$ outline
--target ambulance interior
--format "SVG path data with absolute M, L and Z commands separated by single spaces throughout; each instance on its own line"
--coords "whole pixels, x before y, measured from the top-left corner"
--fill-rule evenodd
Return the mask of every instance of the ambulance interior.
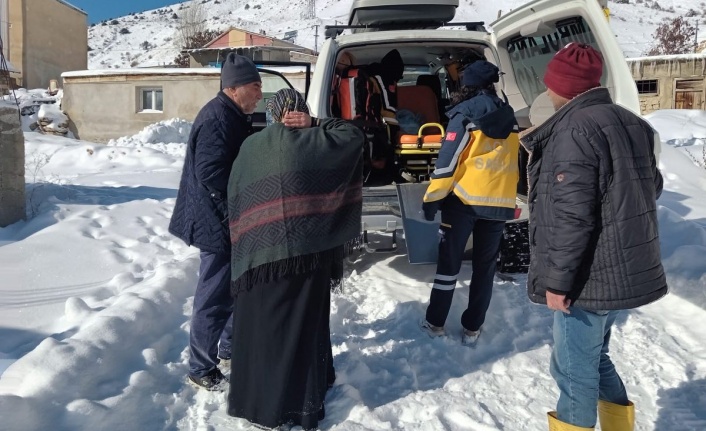
M 428 42 L 418 43 L 366 45 L 341 51 L 337 57 L 336 74 L 332 83 L 331 114 L 354 121 L 357 113 L 353 109 L 346 115 L 341 115 L 340 105 L 348 103 L 354 105 L 354 91 L 348 91 L 345 87 L 353 85 L 347 77 L 356 73 L 349 72 L 381 60 L 392 49 L 398 49 L 404 64 L 404 75 L 393 88 L 386 88 L 389 98 L 396 101 L 397 122 L 383 120 L 387 143 L 379 138 L 379 134 L 367 133 L 370 138 L 366 149 L 369 161 L 366 165 L 366 185 L 382 185 L 403 182 L 419 182 L 428 180 L 434 166 L 448 122 L 445 112 L 451 106 L 454 95 L 460 88 L 460 79 L 464 67 L 477 60 L 489 57 L 493 63 L 491 51 L 483 44 L 455 43 L 442 44 Z M 370 146 L 387 146 L 387 151 L 373 151 Z M 501 83 L 497 85 L 498 94 L 502 97 Z M 384 160 L 379 160 L 382 153 Z

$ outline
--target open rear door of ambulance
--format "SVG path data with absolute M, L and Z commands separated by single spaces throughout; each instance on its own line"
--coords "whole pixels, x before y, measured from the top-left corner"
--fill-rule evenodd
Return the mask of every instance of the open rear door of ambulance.
M 515 111 L 521 127 L 540 124 L 553 112 L 545 94 L 546 88 L 542 80 L 548 62 L 559 49 L 572 42 L 589 44 L 601 52 L 604 59 L 604 71 L 601 83 L 608 88 L 614 101 L 638 114 L 640 110 L 637 90 L 629 69 L 615 36 L 598 1 L 594 0 L 536 0 L 506 14 L 493 23 L 491 39 L 497 50 L 501 69 L 504 74 L 504 88 Z

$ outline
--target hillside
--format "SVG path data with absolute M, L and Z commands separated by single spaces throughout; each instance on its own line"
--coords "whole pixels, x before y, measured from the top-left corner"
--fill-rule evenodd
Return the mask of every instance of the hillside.
M 179 50 L 175 42 L 177 38 L 178 17 L 192 1 L 188 1 L 157 9 L 141 11 L 92 25 L 89 29 L 89 69 L 96 69 L 133 67 L 145 67 L 171 64 Z M 323 42 L 323 26 L 346 22 L 352 0 L 200 0 L 192 0 L 203 3 L 209 29 L 224 30 L 232 26 L 256 32 L 264 31 L 268 35 L 282 37 L 286 31 L 298 30 L 296 43 L 314 49 L 320 47 Z M 611 24 L 626 57 L 641 56 L 650 46 L 655 28 L 663 21 L 679 16 L 698 15 L 703 25 L 706 12 L 703 0 L 620 0 L 620 3 L 608 2 L 612 12 Z M 525 0 L 498 0 L 494 2 L 482 2 L 474 0 L 462 0 L 456 16 L 456 21 L 477 21 L 494 22 L 500 10 L 504 13 L 525 3 Z M 309 18 L 309 3 L 315 3 L 315 18 Z M 317 38 L 315 25 L 319 25 Z

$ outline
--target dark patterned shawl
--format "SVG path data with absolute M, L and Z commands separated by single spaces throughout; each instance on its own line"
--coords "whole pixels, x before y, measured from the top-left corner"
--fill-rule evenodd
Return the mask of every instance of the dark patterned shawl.
M 362 209 L 362 157 L 364 136 L 360 130 L 346 121 L 338 119 L 322 120 L 321 126 L 304 129 L 292 129 L 280 124 L 274 124 L 246 139 L 232 168 L 228 186 L 228 208 L 231 243 L 231 276 L 234 293 L 250 288 L 254 283 L 265 283 L 287 275 L 301 274 L 314 270 L 324 261 L 322 254 L 342 250 L 346 244 L 357 240 L 360 234 Z M 325 260 L 330 261 L 331 257 L 327 255 Z

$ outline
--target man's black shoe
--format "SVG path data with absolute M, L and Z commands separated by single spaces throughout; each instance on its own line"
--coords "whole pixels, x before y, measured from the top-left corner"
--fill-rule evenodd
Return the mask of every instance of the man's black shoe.
M 228 379 L 224 376 L 218 368 L 216 368 L 210 372 L 206 375 L 202 377 L 189 376 L 188 381 L 194 386 L 198 388 L 203 389 L 210 391 L 224 391 L 228 383 Z

